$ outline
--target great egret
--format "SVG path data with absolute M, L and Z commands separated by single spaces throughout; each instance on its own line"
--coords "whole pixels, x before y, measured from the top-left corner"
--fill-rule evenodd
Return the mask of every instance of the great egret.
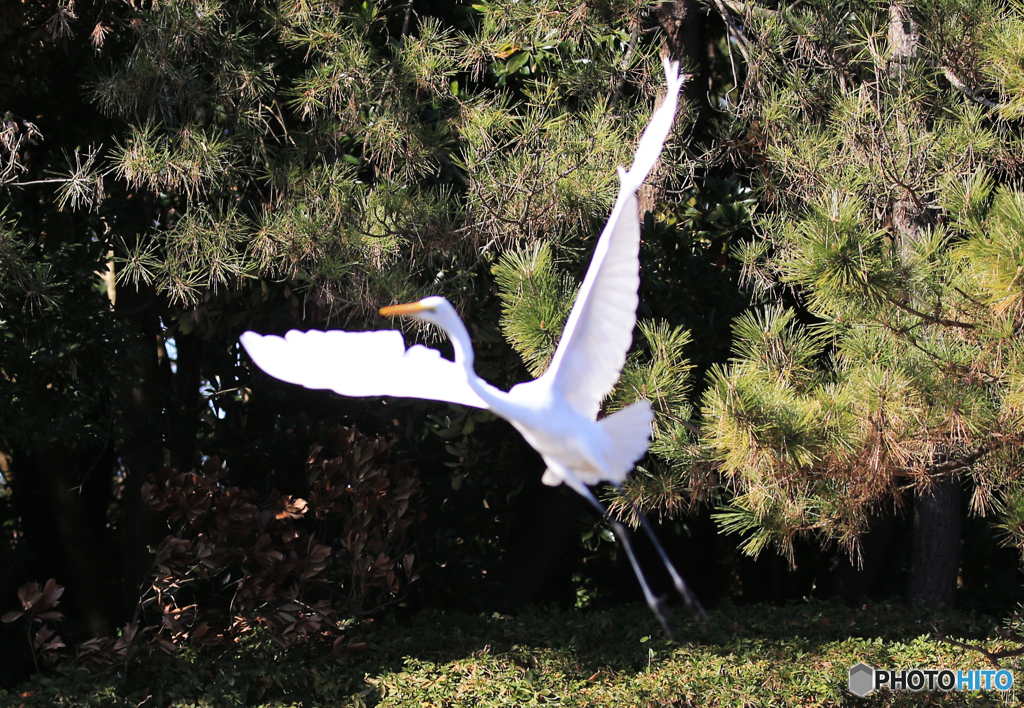
M 418 345 L 406 349 L 401 331 L 290 331 L 283 337 L 244 333 L 240 340 L 255 363 L 271 376 L 309 388 L 328 389 L 347 396 L 399 396 L 445 401 L 489 410 L 509 421 L 542 456 L 547 466 L 542 480 L 547 485 L 567 484 L 603 513 L 607 512 L 587 486 L 609 481 L 622 492 L 621 483 L 648 448 L 653 412 L 649 402 L 644 399 L 597 421 L 600 404 L 619 378 L 632 338 L 638 302 L 640 232 L 636 192 L 658 159 L 673 122 L 682 81 L 677 64 L 664 61 L 668 92 L 641 137 L 630 170 L 619 168 L 620 190 L 608 221 L 599 238 L 589 268 L 548 369 L 538 379 L 517 385 L 506 393 L 481 380 L 474 372 L 474 354 L 469 333 L 452 305 L 442 297 L 428 297 L 414 303 L 384 307 L 379 311 L 386 316 L 408 316 L 439 326 L 453 343 L 454 361 L 443 359 L 438 351 Z M 624 528 L 613 520 L 613 527 L 622 541 L 649 603 L 671 636 L 659 599 L 655 598 L 641 572 Z M 662 549 L 645 518 L 640 518 L 682 596 L 701 613 L 699 606 Z

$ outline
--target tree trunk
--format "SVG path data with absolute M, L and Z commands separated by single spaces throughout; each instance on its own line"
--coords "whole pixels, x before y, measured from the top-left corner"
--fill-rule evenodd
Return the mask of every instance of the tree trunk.
M 890 16 L 889 39 L 892 61 L 895 70 L 900 71 L 899 67 L 911 61 L 917 54 L 919 39 L 918 26 L 912 15 L 911 7 L 895 2 L 890 5 Z
M 121 454 L 124 473 L 122 534 L 124 554 L 122 597 L 123 611 L 128 618 L 132 617 L 138 605 L 141 589 L 151 569 L 152 557 L 149 548 L 161 539 L 164 529 L 161 518 L 144 503 L 141 490 L 149 475 L 157 472 L 164 463 L 164 447 L 161 431 L 160 420 L 163 409 L 161 398 L 161 375 L 158 351 L 162 347 L 161 332 L 155 308 L 155 298 L 147 286 L 137 288 L 118 288 L 117 309 L 129 314 L 138 324 L 137 351 L 130 355 L 136 383 L 130 390 L 123 407 L 125 438 Z
M 661 55 L 680 62 L 680 71 L 689 75 L 682 88 L 682 98 L 698 123 L 709 115 L 707 76 L 708 55 L 704 37 L 704 26 L 707 13 L 707 8 L 696 0 L 677 0 L 673 2 L 662 2 L 655 9 L 656 17 L 665 34 L 665 41 L 661 49 Z M 644 214 L 654 211 L 658 200 L 664 198 L 666 185 L 660 158 L 638 192 L 639 212 L 642 219 Z
M 930 606 L 941 605 L 953 606 L 956 591 L 960 557 L 962 521 L 960 484 L 956 477 L 946 477 L 936 482 L 930 490 L 918 490 L 915 496 L 911 572 L 908 594 L 908 604 L 923 603 Z
M 952 604 L 955 592 L 959 562 L 961 522 L 959 478 L 955 477 L 936 480 L 929 490 L 918 490 L 915 496 L 911 567 L 907 603 Z M 918 54 L 919 32 L 910 5 L 894 2 L 890 6 L 889 40 L 892 58 L 889 69 L 892 74 L 902 77 L 907 66 Z M 892 220 L 902 259 L 907 263 L 914 245 L 926 230 L 928 217 L 918 195 L 905 190 L 904 194 L 893 203 Z
M 830 594 L 839 598 L 844 604 L 851 606 L 871 597 L 880 576 L 887 564 L 895 522 L 895 517 L 891 504 L 873 512 L 868 521 L 868 531 L 862 535 L 859 563 L 853 560 L 844 552 L 831 576 Z
M 95 636 L 108 635 L 113 627 L 113 604 L 109 600 L 111 587 L 104 532 L 111 495 L 111 482 L 114 460 L 111 447 L 72 448 L 58 440 L 38 441 L 31 451 L 17 451 L 11 458 L 8 473 L 28 559 L 25 569 L 28 577 L 41 583 L 53 577 L 68 589 L 66 597 L 73 609 L 70 613 Z
M 505 611 L 513 611 L 543 599 L 557 601 L 566 599 L 557 591 L 568 587 L 569 576 L 566 553 L 572 539 L 577 518 L 583 508 L 580 497 L 574 493 L 566 494 L 564 486 L 540 488 L 519 501 L 513 533 L 506 550 L 504 563 L 505 589 L 502 605 Z
M 169 406 L 168 415 L 170 426 L 168 437 L 168 444 L 171 466 L 180 471 L 188 471 L 196 468 L 198 426 L 199 420 L 199 404 L 201 349 L 201 341 L 195 332 L 184 334 L 179 332 L 174 339 L 177 350 L 177 370 L 173 377 L 175 394 L 173 406 Z
M 893 3 L 890 7 L 889 41 L 891 50 L 891 60 L 888 68 L 891 75 L 902 76 L 909 64 L 916 55 L 919 38 L 918 27 L 912 16 L 910 8 L 904 5 Z M 898 237 L 900 255 L 903 261 L 907 262 L 912 253 L 914 244 L 919 240 L 926 226 L 927 216 L 918 196 L 904 189 L 902 194 L 894 203 L 892 209 L 892 223 Z M 900 130 L 906 130 L 907 126 L 901 123 Z
M 681 70 L 690 76 L 681 90 L 685 100 L 694 102 L 699 112 L 708 106 L 708 92 L 707 67 L 708 63 L 707 48 L 704 37 L 704 26 L 708 11 L 706 6 L 696 0 L 677 0 L 673 2 L 664 2 L 659 4 L 655 10 L 658 21 L 665 33 L 665 42 L 660 53 L 681 63 Z
M 105 564 L 100 553 L 102 544 L 94 525 L 87 522 L 94 510 L 89 507 L 85 493 L 86 483 L 109 487 L 111 469 L 95 471 L 97 479 L 90 479 L 92 470 L 87 469 L 79 473 L 76 463 L 88 466 L 93 460 L 83 460 L 83 451 L 71 451 L 54 441 L 51 445 L 39 445 L 32 454 L 36 473 L 43 476 L 52 505 L 52 511 L 70 575 L 70 589 L 74 591 L 72 597 L 80 617 L 94 636 L 107 636 L 112 628 L 109 618 L 109 589 L 104 580 Z M 100 495 L 100 502 L 106 501 L 106 495 Z

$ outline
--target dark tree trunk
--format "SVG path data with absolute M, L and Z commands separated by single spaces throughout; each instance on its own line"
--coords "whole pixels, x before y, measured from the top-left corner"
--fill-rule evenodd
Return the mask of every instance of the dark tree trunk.
M 919 490 L 915 496 L 911 572 L 907 598 L 909 603 L 923 602 L 930 605 L 941 604 L 952 605 L 956 587 L 959 562 L 961 526 L 960 491 L 958 477 L 937 479 L 930 490 Z M 909 63 L 918 56 L 919 32 L 911 4 L 892 2 L 890 6 L 889 40 L 891 51 L 890 73 L 903 76 Z M 921 190 L 915 193 L 908 189 L 893 203 L 892 220 L 902 258 L 908 262 L 914 245 L 927 230 L 929 215 L 920 197 Z
M 930 490 L 918 490 L 915 496 L 914 511 L 914 530 L 912 544 L 911 574 L 908 592 L 908 604 L 923 603 L 930 606 L 941 605 L 953 606 L 957 583 L 961 544 L 962 517 L 960 484 L 956 477 L 946 477 L 937 481 Z
M 689 76 L 682 89 L 682 98 L 687 104 L 687 108 L 698 124 L 709 115 L 708 90 L 707 80 L 708 62 L 707 46 L 704 40 L 704 28 L 707 15 L 707 8 L 696 0 L 677 0 L 673 2 L 662 2 L 656 7 L 655 14 L 666 38 L 661 50 L 662 55 L 681 63 L 680 70 Z M 659 159 L 648 178 L 641 187 L 638 194 L 640 216 L 654 210 L 658 200 L 663 198 L 666 186 Z
M 707 97 L 709 88 L 707 79 L 708 67 L 707 45 L 705 41 L 705 23 L 708 12 L 706 5 L 694 0 L 677 0 L 673 2 L 664 2 L 659 4 L 655 10 L 658 21 L 665 33 L 665 43 L 662 49 L 662 54 L 680 62 L 682 71 L 690 76 L 682 88 L 683 97 L 688 101 L 694 102 L 694 108 L 700 111 L 709 106 Z
M 544 599 L 560 600 L 558 590 L 562 587 L 567 587 L 569 578 L 566 556 L 573 535 L 577 517 L 583 507 L 581 498 L 574 493 L 566 493 L 566 488 L 562 484 L 558 487 L 543 487 L 519 502 L 518 518 L 505 555 L 505 594 L 501 604 L 508 612 Z
M 87 481 L 90 488 L 98 486 L 96 482 L 109 488 L 110 470 L 97 470 L 99 480 L 83 479 L 84 475 L 78 472 L 76 463 L 86 462 L 62 445 L 54 444 L 37 446 L 32 455 L 36 474 L 40 474 L 45 481 L 60 544 L 64 552 L 70 579 L 71 598 L 75 604 L 80 618 L 95 637 L 109 634 L 112 626 L 109 620 L 109 589 L 104 579 L 106 564 L 103 559 L 101 539 L 89 518 L 95 512 L 87 502 L 88 498 L 83 494 Z M 99 495 L 99 503 L 103 503 L 106 495 Z M 102 506 L 101 513 L 107 510 Z
M 868 522 L 868 531 L 862 535 L 859 563 L 844 553 L 836 567 L 832 572 L 830 594 L 839 598 L 845 605 L 853 605 L 865 598 L 871 597 L 882 572 L 886 568 L 895 522 L 895 517 L 891 506 L 885 506 L 872 514 Z
M 178 333 L 174 339 L 177 350 L 177 371 L 174 375 L 174 387 L 175 397 L 173 410 L 169 411 L 170 428 L 168 443 L 171 466 L 181 471 L 188 471 L 196 467 L 199 412 L 198 407 L 199 401 L 201 348 L 200 338 L 193 332 L 188 334 Z
M 123 409 L 125 438 L 121 452 L 121 459 L 124 471 L 122 537 L 124 560 L 122 595 L 123 611 L 129 619 L 137 609 L 141 589 L 151 569 L 152 557 L 148 547 L 154 545 L 162 538 L 164 527 L 160 516 L 148 508 L 142 497 L 142 486 L 150 475 L 156 473 L 164 463 L 164 449 L 160 421 L 163 410 L 161 391 L 165 390 L 161 368 L 162 334 L 155 308 L 155 297 L 148 287 L 132 288 L 118 289 L 117 308 L 133 318 L 138 325 L 135 352 L 130 356 L 135 381 L 126 398 Z
M 27 577 L 42 582 L 52 577 L 66 587 L 71 612 L 94 636 L 108 635 L 113 626 L 113 605 L 109 602 L 111 585 L 109 578 L 111 565 L 105 536 L 106 512 L 110 502 L 111 482 L 114 460 L 111 448 L 73 448 L 55 439 L 35 445 L 31 452 L 19 451 L 12 457 L 8 476 L 21 525 L 28 561 L 24 570 Z

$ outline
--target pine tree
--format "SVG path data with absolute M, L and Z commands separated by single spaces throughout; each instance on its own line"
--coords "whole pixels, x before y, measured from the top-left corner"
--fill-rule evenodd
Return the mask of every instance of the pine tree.
M 735 320 L 733 360 L 712 369 L 701 411 L 704 455 L 734 494 L 719 518 L 726 529 L 748 533 L 745 549 L 754 554 L 770 543 L 791 554 L 795 537 L 804 535 L 839 544 L 854 555 L 873 515 L 914 504 L 916 525 L 910 599 L 952 603 L 958 568 L 961 487 L 969 491 L 968 512 L 998 518 L 1008 543 L 1022 548 L 1019 515 L 1021 452 L 1022 303 L 1021 193 L 1016 187 L 1022 163 L 1018 54 L 1024 18 L 1013 8 L 990 2 L 939 1 L 909 5 L 811 3 L 792 8 L 726 4 L 728 15 L 737 19 L 735 42 L 746 56 L 742 94 L 731 108 L 736 118 L 736 155 L 752 168 L 764 214 L 757 222 L 758 236 L 738 248 L 747 284 L 762 298 L 760 309 Z
M 615 196 L 615 165 L 626 162 L 661 87 L 660 38 L 646 2 L 600 2 L 566 8 L 558 2 L 404 3 L 170 1 L 161 3 L 35 0 L 4 11 L 0 151 L 0 327 L 7 346 L 0 356 L 0 432 L 11 502 L 26 525 L 26 542 L 55 551 L 33 575 L 61 566 L 58 549 L 90 562 L 74 545 L 113 546 L 112 527 L 119 533 L 125 557 L 94 576 L 79 568 L 72 584 L 94 632 L 133 610 L 151 561 L 147 546 L 162 538 L 161 521 L 141 501 L 141 485 L 164 465 L 185 471 L 216 455 L 239 478 L 259 477 L 264 487 L 288 489 L 306 479 L 302 464 L 321 423 L 349 421 L 374 431 L 403 431 L 409 441 L 440 438 L 438 458 L 423 465 L 451 470 L 442 487 L 474 478 L 485 500 L 503 503 L 541 472 L 514 464 L 514 431 L 483 433 L 488 421 L 460 411 L 435 412 L 423 433 L 423 404 L 368 402 L 326 403 L 269 381 L 248 369 L 236 343 L 240 331 L 339 326 L 353 329 L 391 326 L 375 314 L 380 305 L 438 293 L 449 298 L 477 328 L 479 368 L 506 386 L 525 375 L 518 356 L 501 347 L 500 308 L 505 306 L 504 332 L 517 348 L 521 337 L 551 347 L 580 272 Z M 643 395 L 656 395 L 666 429 L 679 423 L 686 390 L 685 334 L 654 321 L 641 329 L 651 355 L 635 360 L 610 409 Z M 71 500 L 81 484 L 96 487 L 82 514 L 53 525 L 46 500 Z M 544 297 L 520 298 L 534 318 L 525 326 L 514 298 L 528 264 Z M 661 171 L 663 184 L 680 184 L 685 161 L 668 158 Z M 110 578 L 121 584 L 120 608 L 111 607 Z M 544 352 L 525 356 L 528 369 L 544 366 Z M 437 332 L 410 330 L 410 337 L 434 342 Z

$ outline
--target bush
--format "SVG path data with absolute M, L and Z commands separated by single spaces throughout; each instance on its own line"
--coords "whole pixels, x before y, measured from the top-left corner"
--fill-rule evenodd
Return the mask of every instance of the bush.
M 337 456 L 326 458 L 322 444 L 309 452 L 308 500 L 283 494 L 261 505 L 256 492 L 226 485 L 218 458 L 209 459 L 201 472 L 180 473 L 166 468 L 156 482 L 144 486 L 143 495 L 152 509 L 167 512 L 177 531 L 158 545 L 151 591 L 142 601 L 147 614 L 156 611 L 160 619 L 160 643 L 166 650 L 188 643 L 210 645 L 234 639 L 258 626 L 269 630 L 271 636 L 284 645 L 319 634 L 343 635 L 343 623 L 333 618 L 339 609 L 350 615 L 369 605 L 380 606 L 399 596 L 405 584 L 416 579 L 409 537 L 410 527 L 418 517 L 419 477 L 409 465 L 394 459 L 391 440 L 367 437 L 349 428 L 339 427 L 336 434 Z
M 346 632 L 353 616 L 365 610 L 383 607 L 401 597 L 407 584 L 417 579 L 410 535 L 412 525 L 426 515 L 419 509 L 420 481 L 414 468 L 394 458 L 394 441 L 366 436 L 341 426 L 334 431 L 334 454 L 328 456 L 323 445 L 315 445 L 309 455 L 306 499 L 273 493 L 264 501 L 256 491 L 230 485 L 219 458 L 209 458 L 201 471 L 181 472 L 168 467 L 143 487 L 143 496 L 151 510 L 166 514 L 174 532 L 157 545 L 149 585 L 134 619 L 115 637 L 91 639 L 77 646 L 73 664 L 92 669 L 126 663 L 141 652 L 169 655 L 182 646 L 213 646 L 236 642 L 255 631 L 284 647 L 316 637 L 330 638 L 334 652 L 342 653 L 355 644 Z M 53 626 L 62 616 L 52 609 L 64 590 L 51 579 L 42 590 L 33 582 L 19 590 L 23 611 L 4 614 L 4 622 L 28 621 L 33 657 L 68 658 Z
M 713 611 L 705 624 L 682 618 L 680 633 L 685 643 L 671 644 L 659 638 L 656 621 L 645 606 L 628 606 L 605 612 L 583 613 L 536 609 L 518 616 L 425 612 L 401 620 L 393 614 L 363 623 L 359 629 L 366 645 L 337 656 L 329 641 L 317 639 L 285 649 L 273 641 L 270 632 L 258 628 L 230 646 L 188 648 L 167 659 L 149 658 L 121 676 L 83 674 L 36 678 L 9 693 L 0 692 L 0 707 L 46 708 L 142 705 L 166 708 L 193 706 L 424 706 L 497 708 L 513 705 L 682 707 L 815 705 L 819 706 L 1004 705 L 996 692 L 961 692 L 925 694 L 879 692 L 856 700 L 846 689 L 848 668 L 862 660 L 877 667 L 991 668 L 980 653 L 929 638 L 934 630 L 996 649 L 1001 639 L 985 639 L 987 622 L 960 614 L 916 616 L 896 605 L 876 605 L 853 609 L 819 602 L 782 607 L 754 606 Z

